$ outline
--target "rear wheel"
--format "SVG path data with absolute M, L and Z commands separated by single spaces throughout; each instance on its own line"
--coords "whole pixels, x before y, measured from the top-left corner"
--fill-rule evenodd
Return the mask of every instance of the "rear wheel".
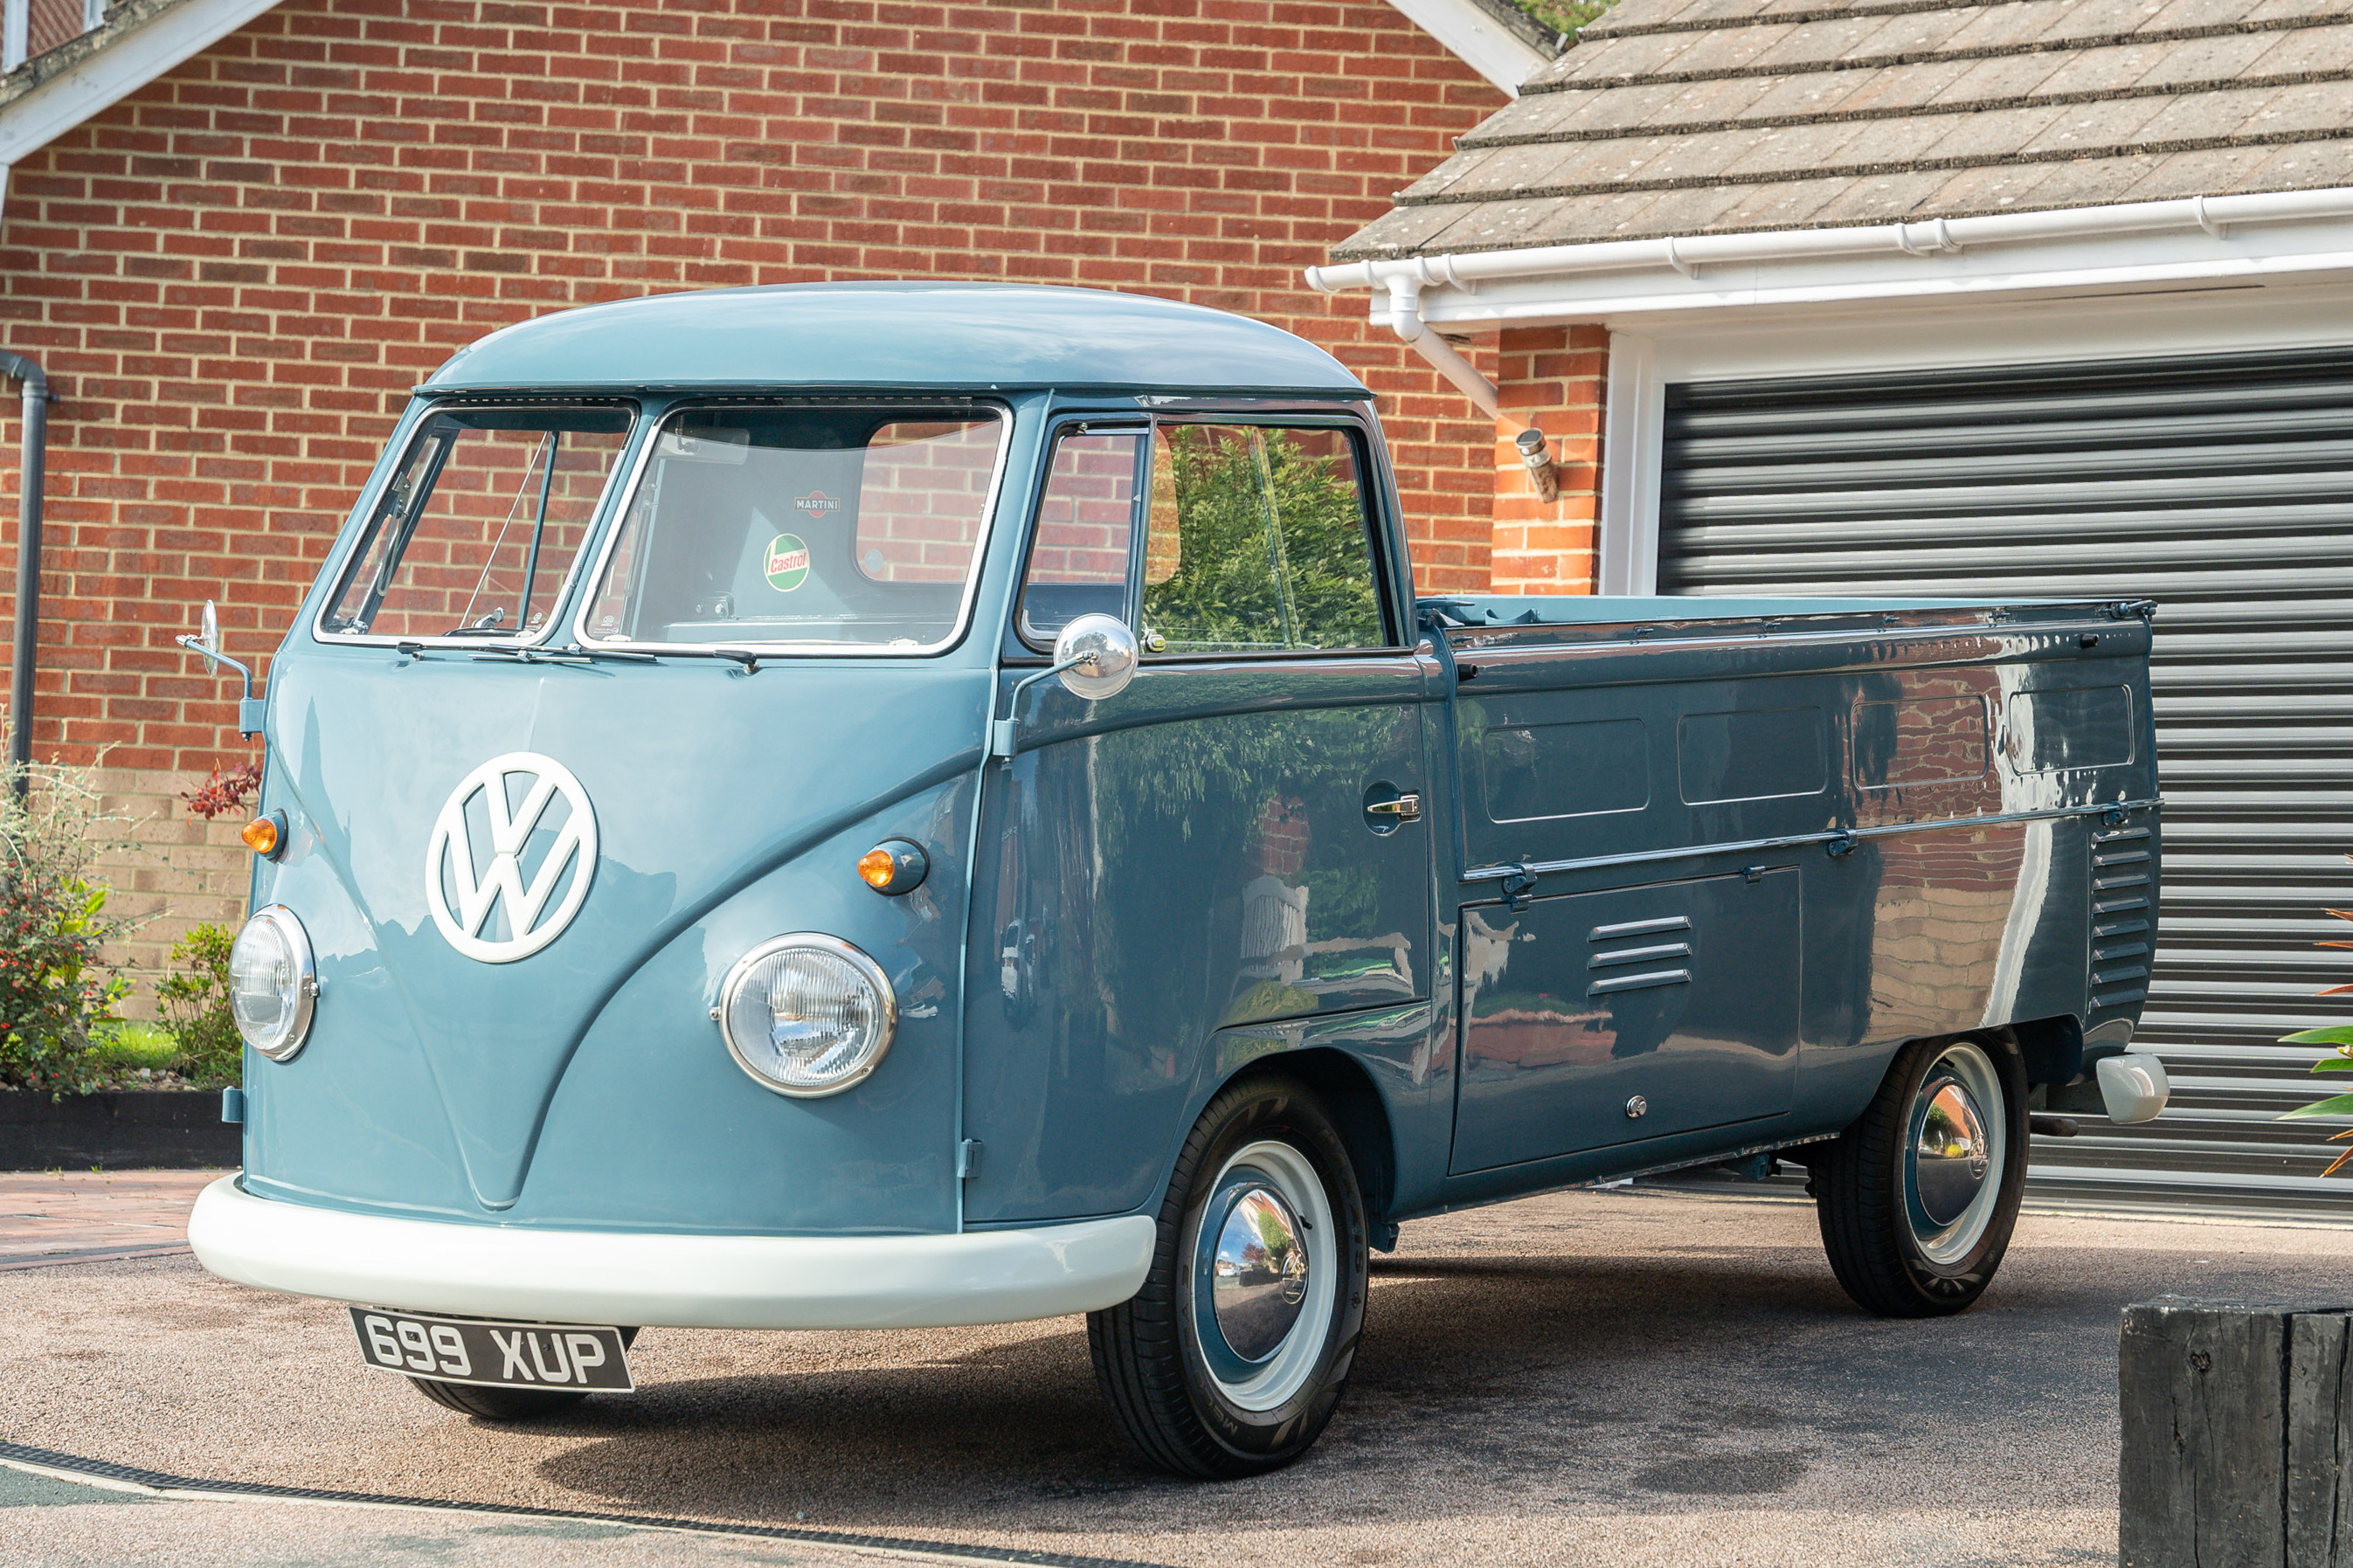
M 587 1397 L 586 1393 L 475 1385 L 412 1376 L 408 1380 L 424 1397 L 447 1408 L 486 1420 L 509 1421 L 531 1419 L 570 1408 Z M 633 1343 L 638 1330 L 635 1327 L 625 1327 L 619 1331 L 625 1349 Z
M 1839 1282 L 1860 1306 L 1884 1316 L 1926 1317 L 1962 1311 L 1982 1296 L 2007 1250 L 2021 1195 L 2028 1142 L 2025 1073 L 2017 1052 L 1998 1040 L 1916 1041 L 1900 1053 L 1867 1110 L 1815 1163 L 1812 1183 L 1825 1249 Z
M 1145 1286 L 1128 1303 L 1089 1315 L 1089 1337 L 1097 1375 L 1119 1423 L 1149 1459 L 1176 1473 L 1208 1479 L 1239 1478 L 1287 1465 L 1312 1447 L 1340 1401 L 1361 1330 L 1368 1280 L 1366 1217 L 1346 1148 L 1327 1115 L 1308 1090 L 1286 1079 L 1264 1079 L 1229 1087 L 1208 1106 L 1179 1154 L 1159 1218 L 1159 1236 Z

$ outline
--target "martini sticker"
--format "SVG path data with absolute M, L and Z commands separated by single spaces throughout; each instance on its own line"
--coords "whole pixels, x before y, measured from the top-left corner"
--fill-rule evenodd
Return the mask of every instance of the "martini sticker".
M 830 497 L 821 490 L 814 490 L 807 495 L 795 499 L 794 505 L 813 516 L 818 516 L 839 510 L 842 503 L 839 499 Z
M 778 534 L 767 547 L 764 569 L 768 583 L 779 592 L 791 592 L 802 585 L 809 573 L 809 554 L 806 543 L 800 537 L 787 532 Z

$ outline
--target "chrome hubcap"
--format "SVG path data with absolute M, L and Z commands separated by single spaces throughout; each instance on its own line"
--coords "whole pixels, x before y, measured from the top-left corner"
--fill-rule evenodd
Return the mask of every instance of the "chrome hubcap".
M 1990 1165 L 1978 1104 L 1957 1081 L 1947 1081 L 1927 1099 L 1926 1110 L 1915 1147 L 1917 1192 L 1924 1213 L 1937 1226 L 1948 1226 L 1962 1215 L 1985 1184 Z
M 1321 1176 L 1303 1152 L 1285 1142 L 1271 1140 L 1244 1146 L 1227 1159 L 1213 1184 L 1191 1249 L 1189 1335 L 1207 1373 L 1223 1397 L 1245 1411 L 1269 1411 L 1282 1406 L 1309 1384 L 1323 1358 L 1336 1305 L 1339 1237 Z
M 1247 1189 L 1229 1212 L 1218 1241 L 1214 1261 L 1213 1310 L 1217 1324 L 1229 1347 L 1244 1362 L 1260 1363 L 1274 1352 L 1296 1323 L 1307 1297 L 1310 1264 L 1296 1218 L 1279 1195 L 1262 1185 Z
M 2001 1081 L 1989 1056 L 1973 1042 L 1962 1042 L 1946 1049 L 1925 1075 L 1912 1107 L 1904 1151 L 1904 1182 L 1906 1214 L 1914 1241 L 1930 1262 L 1951 1265 L 1967 1258 L 1982 1237 L 1998 1200 L 2007 1152 Z

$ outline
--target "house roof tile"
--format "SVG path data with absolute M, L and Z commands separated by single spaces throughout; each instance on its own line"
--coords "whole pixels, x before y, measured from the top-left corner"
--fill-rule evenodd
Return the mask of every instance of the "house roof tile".
M 1398 208 L 1336 248 L 1344 258 L 1972 216 L 1984 213 L 2329 186 L 2353 180 L 2353 0 L 1625 0 L 1527 82 L 1521 98 L 1459 142 L 1457 154 L 1398 195 Z

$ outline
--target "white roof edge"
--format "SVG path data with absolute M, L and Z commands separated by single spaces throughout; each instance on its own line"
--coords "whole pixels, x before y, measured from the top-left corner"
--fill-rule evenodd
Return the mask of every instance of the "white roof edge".
M 279 0 L 185 0 L 141 23 L 0 109 L 0 167 L 11 165 L 272 8 Z
M 2155 284 L 2263 279 L 2353 270 L 2353 187 L 2253 194 L 1849 227 L 1693 236 L 1345 263 L 1306 269 L 1307 281 L 1326 292 L 1371 288 L 1377 316 L 1400 287 L 1418 298 L 1419 316 L 1433 324 L 1603 321 L 1633 314 Z
M 1520 85 L 1551 58 L 1490 14 L 1474 0 L 1388 0 L 1388 4 L 1514 100 L 1519 95 Z
M 184 0 L 0 108 L 0 168 L 14 163 L 275 6 L 279 0 Z M 1520 83 L 1548 61 L 1548 58 L 1471 0 L 1388 0 L 1389 4 L 1506 94 L 1516 99 Z

